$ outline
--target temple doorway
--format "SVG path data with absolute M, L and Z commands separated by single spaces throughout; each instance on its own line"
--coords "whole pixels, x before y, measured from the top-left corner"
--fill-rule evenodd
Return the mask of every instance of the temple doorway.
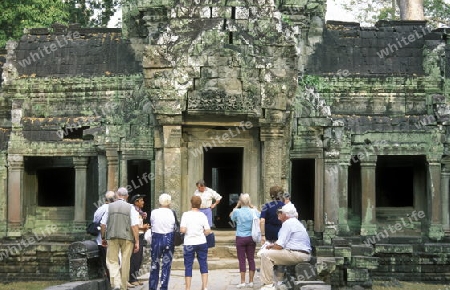
M 143 210 L 148 213 L 148 216 L 144 223 L 149 223 L 149 216 L 152 209 L 158 207 L 158 205 L 152 205 L 151 190 L 151 171 L 150 160 L 144 159 L 135 159 L 127 161 L 127 176 L 128 184 L 127 188 L 129 191 L 129 202 L 133 196 L 138 194 L 147 196 L 144 199 L 144 206 Z
M 231 228 L 231 224 L 229 222 L 229 214 L 232 210 L 239 195 L 242 191 L 243 148 L 231 147 L 214 147 L 204 151 L 204 171 L 203 175 L 207 186 L 217 191 L 222 197 L 221 203 L 219 205 L 213 212 L 213 217 L 214 225 L 218 228 Z
M 296 207 L 299 214 L 299 220 L 314 220 L 314 213 L 315 171 L 315 159 L 296 159 L 292 161 L 291 184 L 291 201 Z

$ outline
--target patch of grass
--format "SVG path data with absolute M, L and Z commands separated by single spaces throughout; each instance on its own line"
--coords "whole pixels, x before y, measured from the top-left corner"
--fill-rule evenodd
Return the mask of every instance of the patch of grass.
M 62 284 L 68 282 L 66 281 L 32 281 L 30 282 L 18 282 L 0 283 L 0 290 L 43 290 L 48 287 Z
M 415 282 L 409 282 L 399 281 L 395 279 L 393 279 L 389 281 L 374 281 L 372 290 L 396 290 L 400 289 L 411 290 L 450 290 L 450 284 L 435 284 Z

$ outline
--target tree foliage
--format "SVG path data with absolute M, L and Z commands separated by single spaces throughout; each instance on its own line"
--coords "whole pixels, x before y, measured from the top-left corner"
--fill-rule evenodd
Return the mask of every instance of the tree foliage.
M 351 0 L 346 3 L 342 4 L 344 8 L 355 15 L 357 20 L 363 24 L 372 25 L 379 20 L 400 20 L 400 9 L 398 4 L 398 0 Z M 450 26 L 450 5 L 444 0 L 423 0 L 425 20 L 428 20 L 430 25 L 434 27 Z
M 0 48 L 4 46 L 8 40 L 13 39 L 18 40 L 23 33 L 24 28 L 49 27 L 54 23 L 68 24 L 69 23 L 78 23 L 83 27 L 106 27 L 111 17 L 116 11 L 119 4 L 120 0 L 0 0 Z

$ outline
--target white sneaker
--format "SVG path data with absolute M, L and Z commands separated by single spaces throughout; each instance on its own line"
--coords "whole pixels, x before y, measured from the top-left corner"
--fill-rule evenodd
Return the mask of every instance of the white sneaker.
M 241 289 L 242 288 L 246 288 L 246 283 L 242 283 L 237 285 L 236 284 L 236 288 Z
M 248 288 L 253 288 L 254 287 L 254 283 L 252 282 L 251 282 L 247 284 Z
M 259 289 L 261 290 L 276 290 L 276 287 L 272 284 L 267 284 L 269 285 L 264 285 L 264 286 Z

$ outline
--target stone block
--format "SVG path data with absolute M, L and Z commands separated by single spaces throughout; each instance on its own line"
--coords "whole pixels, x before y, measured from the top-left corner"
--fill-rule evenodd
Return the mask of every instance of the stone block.
M 355 282 L 358 281 L 365 281 L 370 279 L 370 275 L 368 271 L 368 269 L 346 269 L 347 275 L 347 281 Z
M 317 276 L 317 272 L 316 267 L 312 265 L 309 263 L 300 263 L 295 266 L 295 270 L 296 280 L 299 281 L 309 281 L 316 280 Z
M 295 288 L 293 289 L 308 290 L 331 290 L 331 285 L 304 285 L 299 288 Z
M 316 249 L 316 256 L 319 257 L 334 257 L 334 247 L 332 246 L 317 246 Z
M 360 245 L 352 245 L 351 248 L 351 255 L 354 256 L 373 256 L 374 252 L 374 248 L 372 246 Z
M 347 247 L 351 246 L 351 241 L 350 241 L 347 239 L 340 237 L 334 237 L 332 241 L 332 245 L 335 246 Z
M 377 269 L 379 263 L 378 262 L 378 258 L 376 257 L 353 256 L 352 256 L 351 261 L 351 266 L 357 268 L 376 269 Z
M 352 251 L 351 247 L 335 247 L 334 250 L 335 257 L 341 257 L 350 258 L 352 255 Z
M 413 245 L 404 245 L 398 244 L 394 245 L 390 244 L 376 244 L 375 247 L 375 253 L 377 254 L 384 253 L 382 254 L 389 253 L 394 253 L 398 254 L 413 253 Z
M 427 253 L 450 253 L 450 244 L 444 243 L 425 243 L 424 246 L 424 251 Z

